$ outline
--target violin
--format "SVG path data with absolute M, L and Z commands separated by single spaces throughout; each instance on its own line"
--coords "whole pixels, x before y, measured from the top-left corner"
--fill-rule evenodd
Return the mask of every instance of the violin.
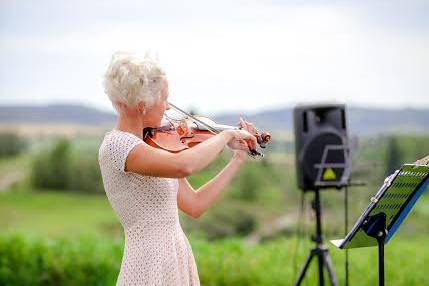
M 194 116 L 184 111 L 171 103 L 169 103 L 169 106 L 181 114 L 185 115 L 185 118 L 178 120 L 174 120 L 169 119 L 169 124 L 159 127 L 146 127 L 143 131 L 143 140 L 151 146 L 175 153 L 188 149 L 208 139 L 224 130 L 233 129 L 242 129 L 239 127 L 218 124 L 214 121 L 206 117 L 200 116 Z M 261 148 L 265 148 L 268 143 L 271 139 L 270 133 L 266 132 L 259 133 L 257 130 L 254 135 L 258 144 Z M 249 151 L 248 154 L 253 157 L 259 156 L 263 157 L 263 154 L 249 147 Z

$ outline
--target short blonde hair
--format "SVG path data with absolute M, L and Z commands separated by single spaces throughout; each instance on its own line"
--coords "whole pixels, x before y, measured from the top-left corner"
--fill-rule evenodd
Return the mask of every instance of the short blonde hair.
M 109 65 L 104 75 L 104 91 L 115 106 L 116 101 L 124 104 L 128 107 L 133 107 L 142 100 L 145 104 L 145 108 L 148 108 L 158 101 L 159 99 L 165 78 L 165 73 L 158 61 L 148 55 L 142 60 L 135 57 L 130 54 L 122 52 L 115 52 L 112 57 Z

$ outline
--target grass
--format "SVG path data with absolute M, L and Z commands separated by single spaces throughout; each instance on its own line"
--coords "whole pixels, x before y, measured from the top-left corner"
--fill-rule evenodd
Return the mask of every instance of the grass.
M 3 232 L 19 232 L 24 239 L 40 236 L 41 244 L 49 248 L 61 241 L 54 251 L 47 251 L 54 256 L 58 255 L 65 264 L 54 268 L 65 273 L 79 273 L 83 276 L 75 262 L 67 262 L 69 255 L 65 250 L 71 249 L 71 259 L 78 259 L 85 253 L 85 267 L 98 268 L 100 263 L 106 272 L 97 271 L 98 279 L 106 279 L 100 285 L 114 285 L 122 254 L 123 238 L 119 223 L 105 196 L 92 196 L 81 194 L 50 191 L 32 192 L 18 188 L 0 195 L 0 228 Z M 202 285 L 210 286 L 245 285 L 291 285 L 312 246 L 308 237 L 302 237 L 299 246 L 295 237 L 273 239 L 250 247 L 240 238 L 224 239 L 211 242 L 189 234 L 189 239 L 196 259 Z M 429 248 L 425 247 L 427 240 L 426 235 L 416 235 L 416 227 L 427 228 L 428 197 L 422 197 L 397 234 L 386 247 L 386 285 L 398 286 L 413 285 L 428 285 L 428 278 L 424 270 L 429 262 Z M 351 285 L 377 285 L 377 255 L 376 248 L 350 249 L 350 273 Z M 328 243 L 339 285 L 344 285 L 344 251 L 336 249 Z M 317 285 L 317 264 L 313 262 L 302 286 Z M 327 239 L 338 238 L 328 234 Z M 24 253 L 32 255 L 31 249 Z M 75 285 L 97 285 L 84 283 Z M 43 276 L 51 276 L 44 272 Z M 93 276 L 89 281 L 95 281 Z
M 16 283 L 5 283 L 1 285 L 114 285 L 120 265 L 124 240 L 111 240 L 89 237 L 76 239 L 48 240 L 44 238 L 13 234 L 0 234 L 0 281 L 13 278 Z M 306 239 L 301 241 L 300 247 L 296 247 L 298 242 L 296 238 L 285 239 L 283 238 L 251 246 L 246 245 L 240 238 L 223 239 L 211 242 L 191 235 L 190 241 L 197 264 L 201 284 L 207 286 L 225 286 L 229 285 L 240 286 L 276 286 L 291 285 L 311 248 L 313 245 Z M 429 248 L 423 246 L 428 241 L 425 237 L 417 236 L 410 239 L 396 237 L 385 248 L 386 286 L 428 285 L 429 278 L 424 270 L 429 262 Z M 350 250 L 350 284 L 362 286 L 377 285 L 377 248 L 363 248 Z M 328 245 L 339 285 L 344 285 L 344 252 Z M 317 285 L 317 263 L 313 260 L 302 286 Z
M 51 191 L 35 192 L 29 192 L 19 187 L 4 193 L 0 193 L 0 228 L 5 231 L 21 231 L 29 234 L 42 235 L 50 237 L 75 236 L 90 234 L 99 234 L 114 237 L 121 234 L 121 227 L 105 196 L 89 195 L 74 193 L 68 193 Z
M 309 218 L 310 209 L 308 205 L 312 195 L 306 195 L 306 210 L 303 222 L 309 227 L 304 231 L 308 236 L 303 237 L 296 253 L 297 240 L 292 229 L 283 232 L 288 238 L 281 237 L 281 233 L 273 240 L 268 240 L 253 246 L 247 246 L 243 238 L 235 238 L 210 241 L 197 236 L 190 230 L 199 229 L 206 232 L 203 226 L 219 227 L 225 223 L 220 220 L 225 214 L 229 214 L 225 221 L 235 218 L 243 219 L 239 212 L 245 210 L 255 215 L 260 224 L 285 213 L 298 214 L 300 193 L 295 186 L 293 166 L 281 160 L 277 161 L 273 160 L 271 166 L 249 166 L 255 173 L 244 173 L 245 178 L 262 174 L 261 179 L 265 181 L 257 191 L 257 199 L 253 201 L 240 200 L 239 181 L 234 181 L 218 202 L 198 221 L 182 218 L 182 225 L 189 236 L 197 262 L 202 285 L 290 285 L 312 245 L 307 238 L 313 231 L 314 221 Z M 65 245 L 60 244 L 55 251 L 61 252 L 64 245 L 72 247 L 75 259 L 83 253 L 88 256 L 87 263 L 97 265 L 101 261 L 94 257 L 103 257 L 109 261 L 109 282 L 99 285 L 113 285 L 122 255 L 121 248 L 123 236 L 120 224 L 105 195 L 86 195 L 82 193 L 50 190 L 34 190 L 24 182 L 11 187 L 8 191 L 0 194 L 0 233 L 18 232 L 23 239 L 32 241 L 32 237 L 39 237 L 42 245 L 46 244 L 46 249 L 66 237 Z M 426 244 L 429 233 L 429 196 L 427 191 L 417 203 L 393 239 L 386 247 L 386 285 L 429 285 L 429 280 L 424 270 L 429 263 L 429 249 Z M 377 285 L 377 259 L 376 247 L 350 250 L 350 273 L 352 285 Z M 324 227 L 328 239 L 339 238 L 342 231 L 343 209 L 342 201 L 343 193 L 334 191 L 324 191 L 322 195 Z M 382 179 L 378 178 L 365 188 L 354 188 L 350 190 L 350 225 L 355 221 L 367 204 L 368 200 L 376 191 Z M 8 170 L 28 172 L 30 159 L 27 155 L 16 158 L 0 160 L 0 172 L 5 175 Z M 221 161 L 215 163 L 204 172 L 189 178 L 196 188 L 208 181 L 226 163 Z M 330 252 L 340 284 L 344 286 L 344 251 L 330 247 Z M 303 285 L 317 285 L 316 263 L 313 263 Z M 95 146 L 91 140 L 81 140 L 76 149 L 80 151 L 89 150 Z M 368 161 L 372 158 L 379 160 L 374 154 L 375 150 L 359 155 Z M 404 157 L 415 157 L 419 147 L 412 150 Z M 81 237 L 95 237 L 88 240 L 81 242 Z M 403 145 L 411 145 L 413 141 L 407 139 Z M 372 172 L 372 168 L 363 168 L 367 172 Z M 67 259 L 67 253 L 63 254 L 62 258 Z M 105 253 L 113 253 L 112 258 Z M 193 226 L 187 230 L 185 226 Z M 72 262 L 63 267 L 69 267 Z M 369 174 L 364 173 L 366 179 Z
M 208 245 L 203 241 L 193 241 L 193 247 L 199 267 L 201 281 L 210 281 L 202 285 L 291 285 L 312 245 L 306 240 L 301 242 L 301 246 L 295 253 L 296 239 L 280 239 L 266 243 L 248 247 L 238 240 L 227 240 Z M 423 270 L 429 262 L 429 248 L 418 246 L 424 244 L 427 240 L 423 237 L 415 237 L 411 240 L 396 238 L 386 248 L 386 285 L 427 285 L 429 279 Z M 377 285 L 377 248 L 362 248 L 350 250 L 350 277 L 351 285 Z M 344 277 L 344 251 L 329 246 L 331 256 L 340 286 L 345 284 Z M 317 285 L 317 263 L 313 261 L 302 285 Z M 208 269 L 215 269 L 224 275 L 216 275 Z

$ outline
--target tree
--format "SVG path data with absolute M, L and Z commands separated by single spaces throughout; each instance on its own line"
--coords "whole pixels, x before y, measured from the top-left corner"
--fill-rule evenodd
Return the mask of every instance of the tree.
M 70 174 L 70 142 L 65 139 L 60 139 L 52 148 L 41 152 L 35 157 L 32 168 L 32 181 L 35 187 L 61 190 L 65 190 L 68 185 Z
M 400 167 L 403 162 L 403 153 L 399 145 L 398 139 L 399 138 L 393 136 L 389 137 L 387 143 L 387 147 L 385 155 L 385 175 L 388 176 L 391 174 Z

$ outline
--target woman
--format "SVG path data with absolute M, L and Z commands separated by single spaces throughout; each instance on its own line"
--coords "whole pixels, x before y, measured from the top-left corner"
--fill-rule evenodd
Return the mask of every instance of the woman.
M 169 109 L 168 100 L 168 83 L 164 72 L 158 62 L 148 57 L 141 60 L 126 54 L 115 54 L 105 74 L 104 87 L 107 94 L 118 114 L 116 128 L 106 133 L 99 150 L 99 162 L 106 194 L 123 227 L 125 234 L 125 246 L 117 285 L 199 285 L 198 273 L 190 245 L 181 228 L 178 217 L 178 208 L 191 217 L 198 218 L 214 203 L 246 158 L 248 147 L 255 148 L 256 140 L 247 130 L 253 130 L 251 124 L 240 121 L 245 130 L 232 130 L 224 131 L 190 149 L 177 153 L 172 153 L 149 146 L 141 139 L 143 127 L 159 127 L 165 110 Z M 212 180 L 197 190 L 193 189 L 185 178 L 201 170 L 214 160 L 226 145 L 234 150 L 234 155 L 226 167 Z

